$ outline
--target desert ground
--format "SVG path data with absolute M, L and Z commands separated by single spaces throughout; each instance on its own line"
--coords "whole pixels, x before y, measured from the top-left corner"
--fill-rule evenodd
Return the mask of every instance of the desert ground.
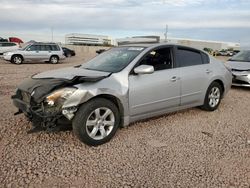
M 213 112 L 207 112 L 194 108 L 135 123 L 126 128 L 121 128 L 109 143 L 96 147 L 90 147 L 82 143 L 73 135 L 72 131 L 66 131 L 53 133 L 43 132 L 27 134 L 32 125 L 22 114 L 17 116 L 12 115 L 17 111 L 10 98 L 18 84 L 25 78 L 42 71 L 80 64 L 91 57 L 84 54 L 69 58 L 57 65 L 39 63 L 16 65 L 0 60 L 0 176 L 0 187 L 120 187 L 245 187 L 250 188 L 250 89 L 245 88 L 233 87 L 222 101 L 219 109 Z

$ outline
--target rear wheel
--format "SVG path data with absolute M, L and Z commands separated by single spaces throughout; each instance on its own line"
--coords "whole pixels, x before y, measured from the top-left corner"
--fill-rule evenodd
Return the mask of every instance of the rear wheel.
M 59 60 L 60 59 L 56 56 L 51 56 L 50 61 L 50 63 L 55 64 L 57 64 Z
M 221 101 L 222 95 L 222 91 L 223 91 L 221 86 L 218 82 L 214 82 L 208 87 L 207 91 L 202 109 L 209 111 L 213 111 L 217 109 Z
M 115 104 L 110 101 L 106 99 L 101 98 L 97 98 L 90 101 L 82 105 L 74 118 L 73 123 L 73 132 L 80 140 L 86 144 L 91 146 L 95 146 L 103 144 L 109 141 L 115 134 L 119 126 L 120 120 L 120 115 L 118 109 Z
M 15 64 L 19 64 L 18 65 L 23 63 L 23 59 L 22 56 L 18 55 L 14 55 L 11 59 L 11 62 Z

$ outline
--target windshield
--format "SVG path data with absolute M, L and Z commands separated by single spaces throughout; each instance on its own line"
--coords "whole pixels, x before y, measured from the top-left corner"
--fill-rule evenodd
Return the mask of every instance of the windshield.
M 27 49 L 31 44 L 29 43 L 25 43 L 20 50 L 22 50 L 22 51 Z
M 116 47 L 118 48 L 113 48 L 97 56 L 88 62 L 83 64 L 82 64 L 81 68 L 83 68 L 93 70 L 108 72 L 118 72 L 122 70 L 124 68 L 137 56 L 146 48 L 140 47 Z
M 242 51 L 240 52 L 231 58 L 230 61 L 239 61 L 246 62 L 250 62 L 250 51 Z

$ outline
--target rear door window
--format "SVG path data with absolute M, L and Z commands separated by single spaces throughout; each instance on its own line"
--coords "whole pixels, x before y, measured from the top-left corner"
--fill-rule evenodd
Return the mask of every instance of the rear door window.
M 177 51 L 177 59 L 179 66 L 179 67 L 183 67 L 199 65 L 203 64 L 203 59 L 201 54 L 200 51 L 187 48 L 178 48 Z
M 49 45 L 41 45 L 41 51 L 51 51 L 51 46 Z
M 60 49 L 58 45 L 51 45 L 52 51 L 60 51 Z
M 31 51 L 40 51 L 41 49 L 41 45 L 33 45 L 28 48 L 30 52 Z

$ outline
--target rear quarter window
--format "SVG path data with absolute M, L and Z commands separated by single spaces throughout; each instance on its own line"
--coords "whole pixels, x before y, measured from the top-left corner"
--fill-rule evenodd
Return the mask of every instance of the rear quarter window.
M 203 63 L 204 64 L 209 64 L 210 62 L 209 56 L 206 54 L 202 52 L 201 52 Z
M 199 65 L 203 64 L 203 59 L 201 54 L 200 51 L 196 50 L 198 51 L 195 50 L 183 48 L 178 48 L 177 51 L 177 60 L 180 68 L 181 67 L 185 67 L 190 66 Z

